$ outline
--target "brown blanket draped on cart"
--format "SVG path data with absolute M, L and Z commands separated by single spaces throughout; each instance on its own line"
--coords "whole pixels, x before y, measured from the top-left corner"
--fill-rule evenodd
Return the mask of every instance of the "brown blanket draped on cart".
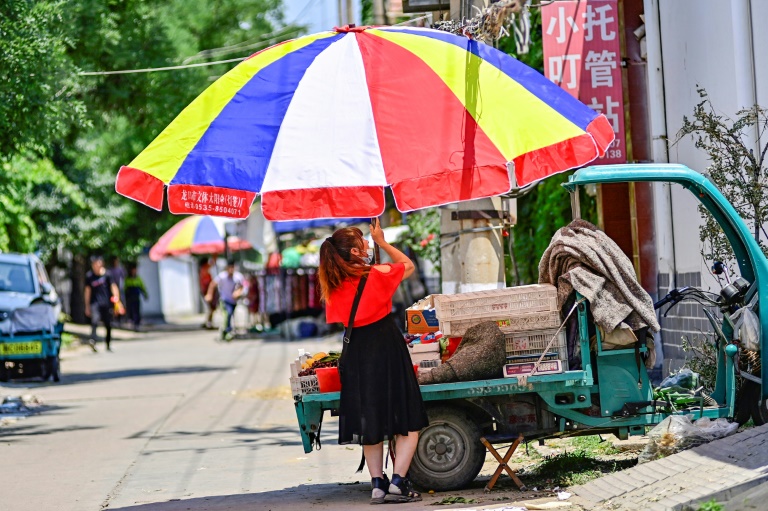
M 632 263 L 613 240 L 595 226 L 585 220 L 575 220 L 555 233 L 539 264 L 539 284 L 554 284 L 558 290 L 558 304 L 561 308 L 573 290 L 587 298 L 596 324 L 608 334 L 624 322 L 634 331 L 647 327 L 654 333 L 660 329 L 651 298 L 638 282 Z
M 472 381 L 502 377 L 502 368 L 506 360 L 505 338 L 497 324 L 492 321 L 486 321 L 468 329 L 453 356 L 445 363 L 435 368 L 425 372 L 419 371 L 419 385 L 461 381 Z

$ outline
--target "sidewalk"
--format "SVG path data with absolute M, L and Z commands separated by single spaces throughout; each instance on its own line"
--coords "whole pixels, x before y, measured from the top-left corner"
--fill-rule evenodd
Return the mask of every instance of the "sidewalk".
M 609 475 L 570 489 L 574 496 L 571 502 L 591 510 L 677 510 L 698 509 L 699 504 L 713 499 L 719 502 L 730 502 L 729 509 L 767 509 L 765 502 L 760 502 L 760 506 L 755 508 L 731 506 L 741 505 L 745 495 L 755 498 L 755 493 L 765 495 L 768 481 L 768 425 L 752 428 L 722 439 L 664 458 Z

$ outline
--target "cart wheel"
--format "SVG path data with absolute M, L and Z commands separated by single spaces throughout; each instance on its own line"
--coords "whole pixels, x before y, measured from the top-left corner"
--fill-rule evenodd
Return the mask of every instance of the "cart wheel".
M 761 394 L 761 386 L 749 381 L 753 388 L 754 388 L 750 397 L 751 415 L 755 426 L 761 426 L 768 423 L 768 411 L 767 400 L 763 400 Z
M 51 373 L 50 366 L 49 357 L 40 359 L 40 373 L 42 381 L 47 381 L 50 377 Z
M 480 441 L 481 430 L 461 409 L 448 407 L 436 407 L 428 411 L 430 423 L 420 434 L 417 449 L 410 468 L 410 476 L 415 485 L 424 489 L 439 491 L 457 490 L 464 487 L 474 480 L 479 473 L 485 460 L 485 449 Z
M 753 382 L 749 381 L 743 381 L 736 399 L 736 403 L 734 420 L 740 425 L 745 424 L 750 418 L 752 414 L 752 402 L 759 399 L 759 386 Z

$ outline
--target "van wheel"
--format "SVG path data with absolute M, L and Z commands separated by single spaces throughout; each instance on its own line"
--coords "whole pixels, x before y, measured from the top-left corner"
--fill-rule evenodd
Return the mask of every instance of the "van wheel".
M 60 382 L 60 360 L 58 356 L 54 356 L 52 357 L 48 357 L 46 361 L 47 371 L 50 376 L 54 382 Z
M 416 486 L 426 490 L 444 491 L 461 489 L 474 480 L 482 468 L 485 458 L 485 447 L 480 443 L 481 430 L 461 409 L 448 407 L 435 407 L 428 411 L 430 424 L 420 432 L 417 449 L 410 468 L 410 477 Z

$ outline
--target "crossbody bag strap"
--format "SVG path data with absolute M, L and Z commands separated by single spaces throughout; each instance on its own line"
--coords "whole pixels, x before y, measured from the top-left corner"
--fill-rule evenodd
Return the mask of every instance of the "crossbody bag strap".
M 364 274 L 361 278 L 358 286 L 356 295 L 353 302 L 347 327 L 343 338 L 344 342 L 348 344 L 350 341 L 354 320 L 362 294 L 364 288 L 368 277 Z

